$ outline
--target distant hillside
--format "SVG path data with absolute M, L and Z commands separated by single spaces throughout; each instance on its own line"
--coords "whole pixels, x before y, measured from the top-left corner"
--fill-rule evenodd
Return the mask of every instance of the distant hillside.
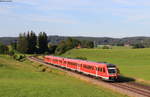
M 0 42 L 1 42 L 7 45 L 11 43 L 12 42 L 17 41 L 17 37 L 0 37 Z
M 130 44 L 145 43 L 150 44 L 150 37 L 132 37 L 118 38 L 103 37 L 84 37 L 78 36 L 80 37 L 71 37 L 73 38 L 81 40 L 88 40 L 92 41 L 97 45 L 103 45 L 107 44 L 108 46 L 108 44 L 113 45 L 121 44 L 119 45 L 124 44 Z M 63 40 L 67 39 L 69 37 L 63 36 L 49 36 L 48 41 L 49 39 L 49 42 L 56 44 Z
M 150 37 L 131 37 L 121 38 L 117 38 L 101 37 L 86 37 L 79 36 L 75 37 L 71 37 L 73 38 L 81 40 L 88 40 L 92 41 L 97 45 L 101 45 L 108 44 L 112 45 L 121 44 L 125 44 L 125 43 L 129 44 L 144 43 L 148 43 L 149 45 L 150 41 Z M 68 38 L 68 36 L 49 36 L 48 39 L 49 42 L 54 44 L 58 44 L 59 42 Z M 9 44 L 14 41 L 17 41 L 17 37 L 0 37 L 0 42 L 4 43 L 5 44 Z

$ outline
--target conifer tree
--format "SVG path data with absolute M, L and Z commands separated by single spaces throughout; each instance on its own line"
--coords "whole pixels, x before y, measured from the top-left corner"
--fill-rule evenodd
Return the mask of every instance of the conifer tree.
M 21 34 L 20 33 L 18 40 L 17 46 L 17 50 L 22 53 L 27 53 L 28 48 L 28 44 L 27 37 L 25 33 Z
M 46 33 L 44 32 L 40 32 L 38 38 L 38 43 L 39 53 L 44 53 L 48 51 L 48 38 Z
M 37 48 L 36 49 L 37 42 L 37 38 L 36 34 L 32 31 L 27 33 L 28 49 L 28 53 L 31 54 L 35 53 Z

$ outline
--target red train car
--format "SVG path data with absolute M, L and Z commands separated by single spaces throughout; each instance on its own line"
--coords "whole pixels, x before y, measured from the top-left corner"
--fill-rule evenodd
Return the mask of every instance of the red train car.
M 99 77 L 105 80 L 112 81 L 116 81 L 114 80 L 118 79 L 119 74 L 119 70 L 117 68 L 114 64 L 102 63 L 93 62 L 89 61 L 80 60 L 76 59 L 72 59 L 60 57 L 52 56 L 45 56 L 44 60 L 46 63 L 50 63 L 51 64 L 56 65 L 67 68 L 68 69 L 74 70 L 79 72 L 83 72 L 82 73 L 94 76 Z

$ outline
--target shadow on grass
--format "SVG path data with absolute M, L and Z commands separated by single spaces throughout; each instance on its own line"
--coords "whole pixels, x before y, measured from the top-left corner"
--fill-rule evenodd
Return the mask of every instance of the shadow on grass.
M 116 82 L 124 83 L 125 82 L 134 82 L 136 80 L 134 78 L 126 77 L 121 75 Z

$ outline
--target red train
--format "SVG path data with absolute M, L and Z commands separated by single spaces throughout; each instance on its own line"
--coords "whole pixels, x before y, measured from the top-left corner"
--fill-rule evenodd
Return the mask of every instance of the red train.
M 45 62 L 48 63 L 55 65 L 56 65 L 69 69 L 84 73 L 85 74 L 86 74 L 102 78 L 102 79 L 110 81 L 114 81 L 118 79 L 119 73 L 119 69 L 113 64 L 104 63 L 100 63 L 88 61 L 76 59 L 72 59 L 60 57 L 52 56 L 45 56 L 44 59 Z

